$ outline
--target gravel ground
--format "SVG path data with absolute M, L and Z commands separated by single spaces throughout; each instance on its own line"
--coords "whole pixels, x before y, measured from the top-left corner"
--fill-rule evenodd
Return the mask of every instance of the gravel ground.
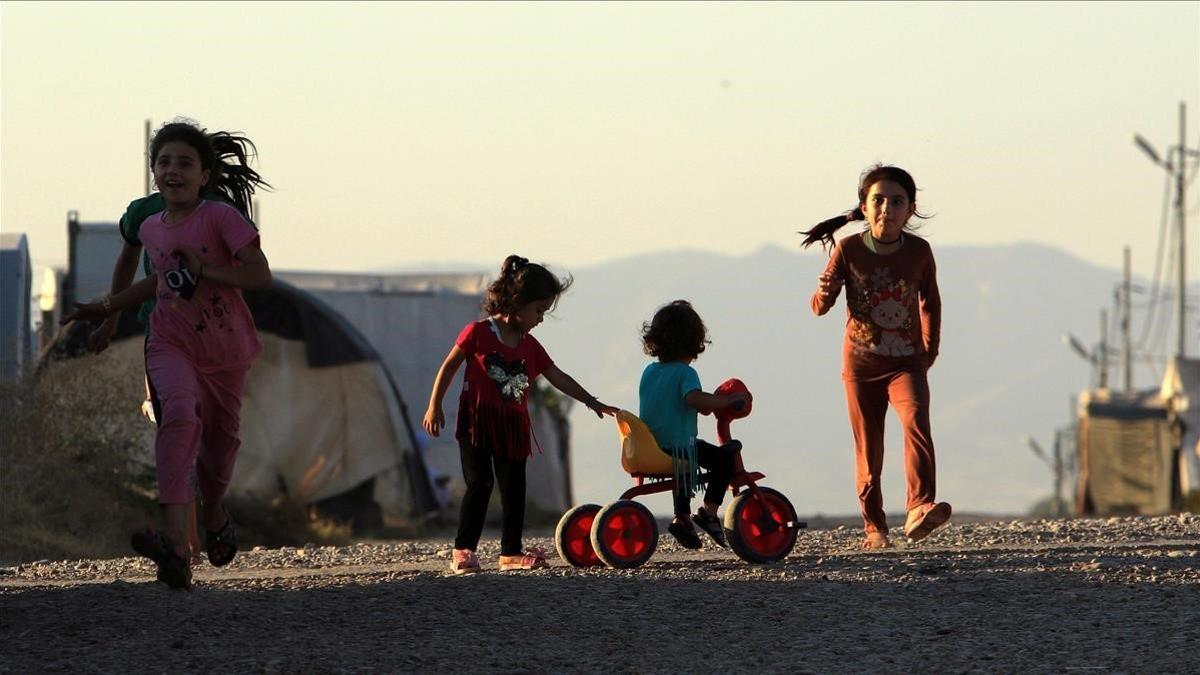
M 497 540 L 485 540 L 480 551 L 485 573 L 462 577 L 447 575 L 448 539 L 247 551 L 221 571 L 199 564 L 194 592 L 172 591 L 153 581 L 153 565 L 140 559 L 43 561 L 0 569 L 0 672 L 92 671 L 376 672 L 421 671 L 575 672 L 580 671 L 694 672 L 766 670 L 796 672 L 927 671 L 946 672 L 1198 672 L 1200 660 L 1200 515 L 1181 516 L 951 524 L 922 543 L 874 553 L 857 550 L 861 532 L 847 527 L 802 532 L 794 553 L 779 564 L 752 567 L 724 550 L 683 551 L 667 536 L 650 562 L 638 570 L 572 569 L 554 557 L 551 569 L 532 572 L 496 572 Z M 553 551 L 553 540 L 542 536 L 528 541 Z

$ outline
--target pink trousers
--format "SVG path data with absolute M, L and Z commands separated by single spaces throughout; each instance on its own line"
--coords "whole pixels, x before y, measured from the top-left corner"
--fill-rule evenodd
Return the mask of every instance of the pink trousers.
M 903 428 L 904 438 L 904 460 L 907 489 L 906 510 L 935 501 L 936 483 L 935 455 L 930 425 L 930 394 L 925 371 L 900 371 L 880 380 L 864 381 L 845 381 L 849 418 L 855 440 L 856 456 L 856 484 L 865 532 L 888 532 L 883 505 L 880 473 L 883 465 L 885 416 L 889 403 L 896 410 Z
M 243 368 L 206 373 L 199 372 L 184 353 L 169 345 L 147 343 L 146 370 L 159 426 L 155 445 L 156 471 L 160 504 L 188 504 L 194 499 L 190 478 L 194 466 L 197 485 L 206 504 L 214 504 L 222 499 L 229 485 L 240 443 L 239 426 L 243 389 L 248 369 Z

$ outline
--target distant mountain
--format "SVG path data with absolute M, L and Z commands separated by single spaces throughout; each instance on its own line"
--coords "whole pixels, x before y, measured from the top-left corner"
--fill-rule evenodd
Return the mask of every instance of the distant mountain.
M 734 435 L 744 442 L 747 466 L 767 474 L 766 483 L 786 493 L 801 513 L 854 513 L 853 456 L 840 373 L 840 348 L 845 319 L 844 300 L 826 317 L 814 317 L 807 304 L 826 256 L 768 247 L 742 257 L 683 250 L 634 257 L 574 270 L 575 284 L 537 334 L 559 366 L 608 403 L 637 411 L 637 381 L 648 358 L 640 351 L 639 328 L 661 304 L 680 297 L 692 301 L 708 325 L 712 343 L 695 365 L 707 390 L 735 375 L 745 381 L 755 395 L 754 414 L 734 425 Z M 1055 428 L 1067 423 L 1071 397 L 1090 385 L 1091 367 L 1063 345 L 1061 337 L 1069 332 L 1090 343 L 1097 339 L 1099 308 L 1109 305 L 1119 272 L 1090 265 L 1062 251 L 1028 243 L 997 247 L 938 247 L 934 241 L 944 310 L 942 352 L 930 375 L 933 398 L 933 432 L 938 454 L 939 495 L 963 512 L 1022 513 L 1050 490 L 1049 471 L 1032 455 L 1022 437 L 1029 433 L 1048 446 Z M 581 405 L 572 411 L 576 502 L 610 503 L 632 482 L 620 469 L 618 438 L 612 421 L 599 421 Z M 884 475 L 885 505 L 891 515 L 902 515 L 904 506 L 903 439 L 897 424 L 889 421 Z M 666 496 L 647 500 L 656 513 L 671 512 Z M 701 417 L 701 434 L 715 436 L 712 418 Z M 1139 388 L 1157 385 L 1148 374 L 1140 375 Z

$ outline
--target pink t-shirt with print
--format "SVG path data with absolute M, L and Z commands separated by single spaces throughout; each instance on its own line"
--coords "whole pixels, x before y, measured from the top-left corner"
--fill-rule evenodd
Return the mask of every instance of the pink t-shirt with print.
M 163 220 L 164 212 L 149 216 L 141 225 L 139 235 L 158 278 L 156 306 L 150 318 L 150 342 L 171 346 L 185 353 L 200 372 L 247 368 L 262 349 L 251 313 L 243 298 L 241 289 L 201 278 L 198 283 L 178 258 L 171 254 L 177 248 L 185 246 L 195 251 L 205 267 L 227 267 L 240 265 L 234 255 L 244 247 L 258 242 L 259 234 L 234 207 L 220 202 L 204 201 L 182 222 L 168 225 Z

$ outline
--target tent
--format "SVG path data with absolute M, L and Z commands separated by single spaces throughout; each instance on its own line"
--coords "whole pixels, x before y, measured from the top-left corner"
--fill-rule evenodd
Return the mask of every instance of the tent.
M 1173 481 L 1175 465 L 1175 448 L 1173 426 L 1169 408 L 1157 389 L 1127 393 L 1099 389 L 1084 392 L 1080 400 L 1079 449 L 1080 456 L 1079 495 L 1078 503 L 1081 514 L 1161 514 L 1172 511 L 1175 500 Z
M 32 310 L 31 305 L 32 271 L 27 239 L 23 233 L 2 233 L 0 237 L 0 380 L 11 381 L 20 376 L 25 368 L 32 361 L 34 337 L 32 330 Z
M 1181 432 L 1178 471 L 1182 503 L 1181 509 L 1200 512 L 1200 359 L 1178 358 L 1172 359 L 1167 368 L 1159 395 L 1167 402 L 1181 424 Z
M 241 422 L 242 445 L 229 494 L 270 500 L 283 494 L 301 503 L 317 503 L 364 487 L 373 488 L 373 498 L 384 513 L 415 522 L 437 511 L 438 506 L 399 392 L 377 352 L 352 325 L 316 297 L 282 280 L 277 280 L 272 289 L 245 293 L 264 348 L 247 379 Z M 95 364 L 116 362 L 136 373 L 142 365 L 144 340 L 142 329 L 132 311 L 124 314 L 108 360 L 95 360 Z M 75 323 L 57 336 L 45 355 L 46 363 L 85 354 L 87 325 Z

